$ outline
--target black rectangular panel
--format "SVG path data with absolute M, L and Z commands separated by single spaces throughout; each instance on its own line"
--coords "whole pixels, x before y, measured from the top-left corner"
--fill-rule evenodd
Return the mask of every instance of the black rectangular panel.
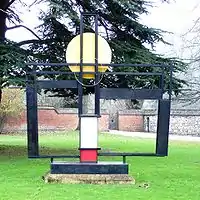
M 77 85 L 77 81 L 75 80 L 61 80 L 57 81 L 51 80 L 39 80 L 38 82 L 37 80 L 37 85 L 38 85 L 40 89 L 44 89 L 57 88 L 75 88 L 79 87 Z
M 162 90 L 160 89 L 137 89 L 119 88 L 100 88 L 100 98 L 103 99 L 161 99 L 162 97 Z
M 112 162 L 94 163 L 78 163 L 60 162 L 52 162 L 51 165 L 51 174 L 128 174 L 128 164 L 119 162 L 117 163 Z
M 170 114 L 170 100 L 161 100 L 159 101 L 158 114 L 157 130 L 156 147 L 156 154 L 163 156 L 167 156 L 168 154 L 168 144 L 169 132 Z

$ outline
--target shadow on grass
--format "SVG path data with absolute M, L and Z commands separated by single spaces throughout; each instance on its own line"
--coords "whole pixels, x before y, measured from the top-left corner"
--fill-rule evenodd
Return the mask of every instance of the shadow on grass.
M 13 145 L 12 146 L 8 145 L 0 145 L 0 155 L 3 156 L 13 156 L 11 157 L 18 156 L 26 156 L 28 155 L 27 148 L 25 146 Z M 77 149 L 68 149 L 70 148 L 62 149 L 58 149 L 47 147 L 40 147 L 40 155 L 78 155 L 78 153 L 79 153 Z
M 28 155 L 27 147 L 26 146 L 16 145 L 0 145 L 0 155 L 4 157 L 6 156 L 13 157 L 18 157 L 16 156 L 23 157 L 27 157 Z M 56 148 L 46 147 L 42 146 L 41 148 L 40 146 L 40 155 L 79 155 L 79 151 L 78 148 Z M 110 149 L 103 149 L 105 150 L 101 150 L 100 152 L 110 152 Z

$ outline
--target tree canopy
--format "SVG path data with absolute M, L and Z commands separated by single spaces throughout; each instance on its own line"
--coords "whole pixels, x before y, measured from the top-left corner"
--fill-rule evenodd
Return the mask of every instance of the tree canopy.
M 99 29 L 101 30 L 100 35 L 104 37 L 109 43 L 113 52 L 113 63 L 139 63 L 160 64 L 162 63 L 169 64 L 173 63 L 175 67 L 173 72 L 181 72 L 185 70 L 185 65 L 176 58 L 166 58 L 159 55 L 153 51 L 153 47 L 159 42 L 165 42 L 162 36 L 163 31 L 158 29 L 141 24 L 140 17 L 143 14 L 148 14 L 148 8 L 153 5 L 151 1 L 137 0 L 87 0 L 83 1 L 77 0 L 47 0 L 48 8 L 46 12 L 41 13 L 40 17 L 41 23 L 37 28 L 38 39 L 23 41 L 14 45 L 19 51 L 24 50 L 23 45 L 29 44 L 29 48 L 25 50 L 35 61 L 46 62 L 66 62 L 65 57 L 65 50 L 70 40 L 80 32 L 79 27 L 80 23 L 79 18 L 81 12 L 96 12 L 99 16 Z M 104 77 L 102 84 L 107 87 L 108 85 L 114 87 L 149 87 L 158 85 L 158 79 L 155 77 L 150 79 L 141 77 L 134 79 L 127 75 L 125 77 L 119 76 L 115 79 L 108 75 Z M 85 31 L 94 32 L 94 22 L 92 18 L 84 19 Z M 173 78 L 173 89 L 177 94 L 180 90 L 185 82 L 177 78 Z M 75 91 L 68 92 L 70 91 L 54 89 L 53 92 L 59 96 L 65 96 L 74 95 Z M 116 70 L 120 71 L 125 69 L 128 71 L 134 70 L 129 68 L 115 68 L 111 70 Z M 135 71 L 147 71 L 150 69 L 144 68 L 134 68 Z M 57 76 L 56 79 L 65 79 L 67 78 L 62 76 Z M 86 92 L 92 92 L 91 88 L 87 88 Z M 148 44 L 152 48 L 147 48 Z M 44 66 L 42 70 L 47 70 Z M 53 69 L 48 67 L 48 71 Z M 169 86 L 166 82 L 166 88 Z M 55 79 L 52 75 L 50 78 Z M 168 75 L 167 70 L 165 75 Z M 6 45 L 4 41 L 3 45 Z M 16 58 L 16 55 L 12 55 Z
M 11 30 L 18 27 L 21 22 L 16 10 L 14 4 L 17 1 L 13 0 L 1 0 L 0 3 L 0 101 L 1 103 L 2 95 L 2 90 L 3 88 L 11 85 L 15 86 L 24 84 L 24 69 L 25 65 L 24 65 L 28 55 L 28 50 L 16 45 L 16 42 L 11 41 L 6 38 L 6 31 Z M 12 27 L 8 27 L 6 21 L 10 23 Z

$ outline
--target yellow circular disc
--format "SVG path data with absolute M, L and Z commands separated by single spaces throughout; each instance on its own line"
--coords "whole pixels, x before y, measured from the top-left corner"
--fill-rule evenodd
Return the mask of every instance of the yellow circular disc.
M 95 64 L 95 33 L 91 33 L 87 32 L 89 33 L 83 33 L 83 63 L 93 63 Z M 66 54 L 66 59 L 67 63 L 80 63 L 80 35 L 75 36 L 70 42 L 67 47 Z M 111 49 L 109 45 L 105 39 L 100 36 L 98 36 L 98 63 L 109 63 L 111 62 L 112 54 Z M 95 66 L 83 66 L 83 72 L 95 72 Z M 80 66 L 69 66 L 70 70 L 73 72 L 80 72 Z M 108 68 L 108 66 L 103 66 L 99 65 L 98 67 L 98 71 L 101 72 L 105 72 Z M 94 74 L 83 74 L 83 78 L 90 79 L 94 78 Z

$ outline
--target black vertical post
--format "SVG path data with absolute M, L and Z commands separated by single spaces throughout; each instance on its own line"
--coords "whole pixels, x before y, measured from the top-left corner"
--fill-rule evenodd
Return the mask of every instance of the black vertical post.
M 100 76 L 98 70 L 98 16 L 96 13 L 95 18 L 95 113 L 96 115 L 100 115 L 100 82 L 99 84 Z
M 168 93 L 169 97 L 170 98 L 166 99 L 159 100 L 158 107 L 158 114 L 157 129 L 156 148 L 156 154 L 163 156 L 167 156 L 168 154 L 168 146 L 169 134 L 170 116 L 171 99 L 172 91 L 172 83 L 173 69 L 173 65 L 170 65 L 169 68 L 169 88 Z M 164 68 L 162 65 L 162 72 L 161 85 L 162 93 L 164 93 L 164 84 L 165 86 L 164 79 L 165 75 L 164 74 Z
M 173 77 L 173 65 L 171 62 L 170 69 L 170 76 L 169 89 L 169 99 L 171 102 L 172 91 Z
M 39 155 L 38 140 L 38 122 L 37 103 L 37 93 L 35 81 L 35 77 L 31 76 L 32 75 L 27 75 L 26 92 L 27 110 L 27 126 L 28 148 L 28 156 L 30 157 Z
M 83 88 L 82 84 L 79 84 L 83 82 L 83 28 L 84 30 L 83 23 L 83 14 L 81 14 L 80 25 L 80 68 L 79 79 L 80 83 L 78 83 L 78 99 L 79 111 L 78 109 L 79 116 L 82 114 L 83 110 L 82 106 L 84 105 L 82 105 L 83 101 Z
M 158 111 L 158 115 L 157 130 L 156 147 L 156 154 L 160 155 L 161 156 L 167 156 L 168 154 L 168 145 L 169 131 L 170 113 L 170 100 L 166 99 L 168 100 L 161 99 L 163 100 L 159 100 Z
M 164 83 L 165 77 L 164 70 L 164 66 L 162 66 L 162 72 L 161 79 L 161 83 L 160 87 L 162 91 L 162 97 L 163 99 L 164 89 Z
M 150 132 L 150 120 L 148 116 L 147 119 L 147 132 Z

